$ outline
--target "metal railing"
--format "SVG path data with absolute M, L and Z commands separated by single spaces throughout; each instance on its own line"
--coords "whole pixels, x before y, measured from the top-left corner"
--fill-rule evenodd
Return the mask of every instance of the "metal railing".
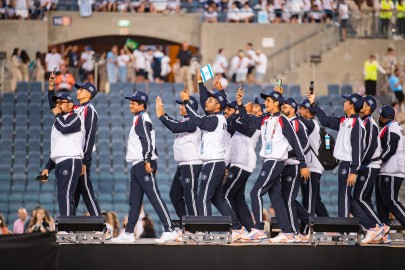
M 334 24 L 326 24 L 323 28 L 310 33 L 304 37 L 297 40 L 293 40 L 293 36 L 289 34 L 286 46 L 268 56 L 268 58 L 271 68 L 270 73 L 273 77 L 286 72 L 307 62 L 310 60 L 311 55 L 320 55 L 329 50 L 338 44 L 340 39 L 338 27 Z

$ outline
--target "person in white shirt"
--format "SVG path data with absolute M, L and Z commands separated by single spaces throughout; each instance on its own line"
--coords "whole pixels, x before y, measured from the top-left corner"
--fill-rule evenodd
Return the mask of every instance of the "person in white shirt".
M 160 74 L 161 80 L 166 81 L 167 81 L 167 77 L 168 75 L 171 71 L 172 70 L 170 64 L 171 58 L 166 55 L 164 55 L 161 60 L 161 72 Z
M 127 78 L 128 64 L 129 64 L 131 59 L 127 52 L 125 48 L 123 48 L 120 50 L 120 54 L 117 58 L 118 68 L 118 81 L 123 83 L 127 82 Z
M 347 4 L 344 0 L 340 0 L 338 11 L 339 13 L 339 18 L 340 28 L 341 40 L 344 41 L 346 40 L 347 32 L 347 27 L 349 16 L 349 9 Z M 328 20 L 328 17 L 325 19 Z M 326 15 L 327 16 L 328 16 L 327 12 Z
M 233 2 L 230 9 L 228 10 L 227 15 L 227 21 L 230 22 L 239 22 L 240 20 L 240 11 L 237 6 L 235 2 Z
M 282 22 L 283 14 L 283 9 L 284 1 L 282 0 L 274 0 L 273 2 L 274 6 L 275 18 L 274 23 L 278 23 Z
M 302 13 L 304 8 L 304 4 L 302 0 L 289 0 L 287 3 L 287 8 L 290 14 L 290 21 L 292 24 L 296 24 L 300 22 L 299 18 Z
M 257 58 L 256 63 L 256 83 L 261 84 L 263 83 L 267 68 L 268 62 L 267 56 L 258 49 L 256 51 Z
M 135 57 L 134 67 L 135 67 L 136 78 L 136 82 L 143 82 L 147 77 L 146 70 L 146 62 L 144 50 L 144 46 L 142 45 L 140 45 L 138 49 L 133 52 L 133 56 Z
M 311 0 L 303 0 L 304 5 L 303 10 L 303 17 L 302 21 L 305 23 L 308 23 L 309 21 L 309 14 L 311 11 Z
M 245 51 L 245 55 L 248 59 L 249 63 L 248 61 L 247 79 L 249 83 L 255 82 L 254 81 L 253 74 L 253 70 L 255 69 L 257 58 L 257 56 L 254 49 L 253 48 L 253 44 L 250 42 L 246 44 Z
M 218 15 L 213 6 L 211 4 L 209 7 L 208 5 L 208 10 L 205 11 L 203 17 L 204 15 L 204 21 L 207 22 L 213 23 L 217 22 L 217 19 Z
M 15 10 L 16 8 L 16 14 L 17 18 L 27 19 L 29 15 L 29 10 L 28 12 L 29 4 L 29 0 L 16 0 L 16 5 Z
M 228 62 L 226 58 L 224 49 L 222 48 L 221 47 L 218 51 L 218 54 L 215 59 L 213 66 L 213 70 L 214 74 L 222 74 L 223 77 L 226 77 L 225 74 L 227 70 L 228 66 Z
M 87 81 L 94 84 L 94 58 L 93 60 L 94 54 L 94 50 L 93 52 L 90 46 L 85 46 L 85 50 L 81 55 L 81 61 L 82 65 L 81 67 L 84 72 L 85 76 Z
M 241 22 L 249 23 L 253 21 L 254 13 L 253 11 L 250 7 L 248 2 L 245 2 L 244 6 L 243 7 L 240 11 L 240 16 Z
M 334 0 L 322 0 L 322 4 L 323 10 L 325 14 L 325 23 L 330 23 L 333 19 L 333 8 Z
M 322 10 L 321 10 L 319 5 L 316 5 L 314 4 L 309 16 L 310 16 L 310 22 L 313 23 L 321 23 L 324 17 L 324 14 Z
M 57 51 L 56 45 L 51 48 L 51 52 L 47 54 L 45 60 L 46 72 L 46 77 L 49 78 L 49 76 L 53 71 L 56 66 L 56 71 L 59 71 L 60 69 L 60 65 L 62 62 L 62 58 L 61 56 Z

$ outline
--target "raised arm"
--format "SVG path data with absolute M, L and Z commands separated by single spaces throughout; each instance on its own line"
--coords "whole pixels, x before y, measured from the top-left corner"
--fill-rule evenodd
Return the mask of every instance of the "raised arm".
M 73 133 L 78 132 L 81 130 L 81 121 L 79 115 L 73 112 L 72 112 L 65 119 L 62 114 L 57 114 L 55 120 L 55 128 L 63 134 L 69 134 Z

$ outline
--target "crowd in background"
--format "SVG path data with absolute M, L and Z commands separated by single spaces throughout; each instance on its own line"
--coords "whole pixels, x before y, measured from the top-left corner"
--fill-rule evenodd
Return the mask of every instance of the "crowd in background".
M 184 42 L 176 57 L 172 59 L 164 53 L 162 48 L 158 46 L 151 46 L 141 45 L 132 50 L 124 45 L 120 46 L 115 45 L 107 52 L 94 52 L 90 46 L 85 46 L 83 51 L 79 51 L 78 46 L 68 46 L 62 54 L 58 52 L 56 47 L 52 47 L 49 53 L 45 54 L 40 52 L 36 53 L 35 59 L 31 59 L 25 51 L 15 48 L 11 56 L 9 64 L 11 72 L 11 91 L 15 91 L 18 81 L 38 81 L 42 82 L 56 69 L 57 74 L 56 83 L 57 90 L 63 90 L 70 91 L 74 85 L 76 81 L 88 81 L 95 84 L 95 73 L 97 64 L 98 79 L 97 84 L 101 92 L 109 92 L 109 84 L 120 82 L 124 83 L 129 82 L 133 83 L 154 82 L 158 83 L 173 82 L 185 83 L 192 91 L 196 73 L 201 66 L 198 55 L 193 55 L 187 42 Z M 247 43 L 245 49 L 238 50 L 228 61 L 228 56 L 224 49 L 219 49 L 218 54 L 212 64 L 213 72 L 221 77 L 222 84 L 226 86 L 229 80 L 236 83 L 264 83 L 268 62 L 267 56 L 260 50 L 253 48 L 253 43 Z
M 9 234 L 17 234 L 43 232 L 41 233 L 55 231 L 55 221 L 51 216 L 48 210 L 39 206 L 33 209 L 30 215 L 25 208 L 18 209 L 18 218 L 14 221 L 8 221 L 12 222 L 12 226 L 8 226 L 4 217 L 0 212 L 0 235 Z M 106 237 L 109 238 L 118 236 L 121 231 L 125 229 L 129 218 L 126 215 L 120 223 L 116 212 L 112 211 L 107 212 L 103 212 L 102 214 L 106 222 Z M 156 238 L 156 235 L 153 222 L 147 213 L 146 214 L 142 208 L 138 222 L 135 228 L 135 238 Z M 90 215 L 88 212 L 83 215 Z
M 386 37 L 392 23 L 397 35 L 405 35 L 405 0 L 399 0 L 278 0 L 201 0 L 197 1 L 189 0 L 94 0 L 0 0 L 0 19 L 45 19 L 44 13 L 49 10 L 80 10 L 81 14 L 91 15 L 91 12 L 125 12 L 148 13 L 177 13 L 182 12 L 201 13 L 204 21 L 212 23 L 222 21 L 237 23 L 249 23 L 253 22 L 266 23 L 325 23 L 338 22 L 344 29 L 348 27 L 349 14 L 351 27 L 359 35 L 369 35 L 373 34 L 372 26 L 374 17 L 378 19 L 378 35 Z

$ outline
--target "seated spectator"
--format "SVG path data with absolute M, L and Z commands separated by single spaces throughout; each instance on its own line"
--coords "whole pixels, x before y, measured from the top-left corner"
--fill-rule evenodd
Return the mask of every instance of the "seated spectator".
M 15 19 L 16 17 L 16 0 L 9 0 L 9 2 L 6 9 L 6 15 L 8 19 Z
M 8 229 L 6 225 L 5 220 L 0 212 L 0 235 L 11 234 L 13 233 Z
M 29 0 L 17 0 L 16 5 L 16 15 L 17 19 L 27 19 L 29 16 Z
M 112 222 L 114 230 L 113 237 L 115 238 L 116 236 L 117 238 L 120 233 L 120 225 L 118 217 L 116 212 L 113 211 L 109 212 L 111 216 L 112 220 Z
M 130 0 L 119 0 L 117 3 L 117 11 L 120 12 L 128 12 L 130 4 Z
M 130 6 L 131 10 L 135 11 L 136 12 L 143 13 L 145 8 L 144 0 L 131 0 Z
M 150 4 L 149 8 L 151 13 L 162 13 L 166 11 L 168 4 L 166 0 L 149 0 Z
M 314 5 L 312 9 L 312 10 L 309 15 L 311 24 L 312 23 L 321 23 L 323 21 L 324 15 L 323 11 L 320 9 L 318 5 Z
M 178 13 L 180 10 L 180 0 L 167 0 L 168 4 L 167 8 L 169 12 L 174 13 Z
M 219 4 L 219 6 L 220 10 L 225 11 L 227 11 L 229 6 L 229 0 L 221 0 Z
M 107 7 L 107 11 L 110 12 L 116 12 L 117 10 L 117 0 L 108 0 Z
M 253 11 L 250 7 L 248 2 L 245 2 L 244 6 L 243 7 L 240 11 L 240 18 L 241 22 L 249 23 L 253 21 L 254 16 L 254 12 Z
M 237 6 L 235 2 L 233 2 L 230 9 L 228 10 L 227 15 L 227 21 L 230 22 L 239 22 L 240 20 L 240 11 Z
M 45 210 L 45 220 L 47 220 L 47 222 L 48 222 L 50 226 L 50 230 L 53 231 L 55 230 L 55 221 L 51 216 L 48 210 L 47 209 L 43 209 Z
M 30 223 L 27 231 L 28 233 L 39 232 L 46 233 L 44 232 L 49 232 L 51 231 L 51 227 L 50 223 L 52 222 L 48 219 L 47 220 L 45 210 L 46 209 L 40 208 L 36 210 L 35 215 L 32 219 Z
M 204 21 L 207 22 L 213 23 L 217 22 L 217 19 L 218 15 L 213 6 L 212 5 L 207 8 L 209 9 L 204 12 Z
M 144 215 L 146 216 L 142 219 L 143 226 L 143 230 L 144 229 L 142 234 L 141 234 L 140 238 L 156 238 L 156 233 L 155 233 L 153 221 L 150 219 L 148 215 Z
M 112 216 L 110 212 L 103 212 L 102 214 L 105 220 L 106 224 L 106 240 L 108 240 L 112 238 L 114 234 L 114 229 L 113 220 Z
M 27 212 L 25 208 L 20 208 L 18 211 L 18 219 L 14 221 L 13 229 L 13 233 L 19 234 L 23 234 L 25 232 L 24 227 L 27 222 L 29 222 L 29 217 Z
M 108 4 L 107 0 L 94 0 L 94 3 L 92 7 L 93 11 L 95 11 L 106 12 L 107 10 L 107 4 Z
M 299 20 L 300 16 L 302 13 L 304 8 L 304 4 L 302 0 L 290 0 L 287 2 L 287 6 L 286 9 L 288 10 L 290 17 L 290 21 L 292 24 L 296 24 L 300 22 Z
M 6 5 L 6 0 L 0 0 L 0 19 L 5 19 L 6 15 L 6 9 L 7 3 Z

